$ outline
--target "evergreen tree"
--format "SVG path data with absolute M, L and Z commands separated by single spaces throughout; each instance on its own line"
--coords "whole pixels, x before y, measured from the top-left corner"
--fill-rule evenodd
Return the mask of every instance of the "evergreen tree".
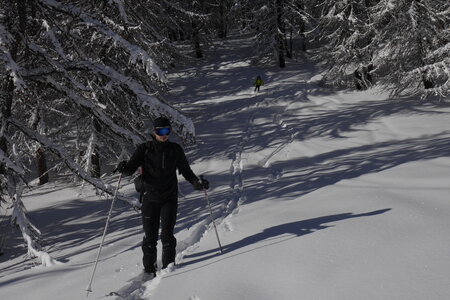
M 286 67 L 286 57 L 292 57 L 292 47 L 293 39 L 299 36 L 304 36 L 305 28 L 308 19 L 307 14 L 304 9 L 304 2 L 296 0 L 258 0 L 254 1 L 240 1 L 241 15 L 250 20 L 250 27 L 254 34 L 254 54 L 253 63 L 276 61 L 280 68 Z M 290 35 L 290 43 L 288 47 L 287 36 L 288 32 Z
M 449 91 L 449 76 L 450 62 L 448 58 L 450 37 L 449 30 L 449 4 L 445 1 L 417 0 L 402 0 L 398 1 L 378 0 L 341 0 L 337 1 L 317 1 L 316 9 L 320 9 L 316 37 L 321 43 L 320 56 L 327 64 L 329 68 L 324 78 L 324 83 L 343 86 L 354 86 L 359 89 L 370 87 L 375 77 L 379 79 L 379 83 L 389 88 L 396 94 L 404 92 L 427 95 L 433 94 L 445 97 Z
M 213 8 L 212 11 L 213 12 L 212 19 L 215 24 L 217 35 L 217 37 L 223 39 L 227 37 L 228 33 L 228 28 L 230 25 L 232 10 L 233 4 L 234 4 L 232 0 L 216 0 L 211 4 Z
M 406 0 L 392 1 L 382 0 L 371 9 L 372 21 L 377 33 L 374 38 L 372 48 L 377 49 L 377 73 L 381 78 L 381 83 L 391 88 L 394 93 L 411 92 L 426 95 L 433 94 L 445 97 L 449 92 L 450 62 L 449 56 L 450 50 L 450 5 L 449 1 L 431 0 Z
M 373 69 L 373 49 L 369 46 L 373 39 L 375 32 L 370 23 L 369 6 L 371 1 L 363 0 L 346 0 L 334 1 L 328 0 L 318 2 L 317 6 L 320 10 L 317 29 L 316 36 L 320 43 L 321 47 L 319 56 L 325 61 L 328 67 L 328 71 L 324 77 L 324 81 L 329 84 L 350 86 L 354 83 L 357 89 L 367 88 L 372 85 L 371 72 Z
M 96 3 L 87 0 L 69 1 L 40 0 L 36 1 L 18 1 L 0 0 L 0 115 L 1 119 L 0 142 L 0 168 L 3 190 L 2 197 L 14 208 L 12 212 L 13 221 L 18 224 L 27 243 L 30 255 L 39 257 L 44 262 L 47 255 L 39 250 L 38 239 L 39 231 L 28 221 L 21 199 L 23 187 L 30 175 L 29 167 L 37 164 L 44 177 L 47 163 L 46 155 L 50 155 L 52 163 L 59 168 L 63 167 L 104 192 L 113 193 L 112 188 L 96 178 L 101 174 L 100 161 L 117 161 L 117 154 L 131 145 L 136 145 L 147 139 L 145 130 L 150 120 L 164 114 L 172 120 L 174 131 L 187 143 L 195 141 L 192 121 L 168 104 L 162 96 L 167 90 L 165 72 L 160 67 L 168 68 L 176 58 L 176 50 L 167 37 L 168 25 L 171 21 L 165 14 L 165 7 L 153 1 L 141 1 L 133 5 L 126 1 L 103 1 Z M 132 201 L 120 195 L 123 200 Z

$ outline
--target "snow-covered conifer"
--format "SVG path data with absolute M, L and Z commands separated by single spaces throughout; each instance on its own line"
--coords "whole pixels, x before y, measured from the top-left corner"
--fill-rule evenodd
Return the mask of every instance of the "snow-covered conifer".
M 449 56 L 450 52 L 450 5 L 449 1 L 431 0 L 407 0 L 393 1 L 381 0 L 371 9 L 372 25 L 376 31 L 372 47 L 377 49 L 377 71 L 380 75 L 382 83 L 391 88 L 394 93 L 408 92 L 419 93 L 424 95 L 435 94 L 444 97 L 449 94 L 450 62 Z
M 304 3 L 296 0 L 259 0 L 255 1 L 239 1 L 239 8 L 241 11 L 240 15 L 244 18 L 245 22 L 249 20 L 250 26 L 248 27 L 254 34 L 254 53 L 253 64 L 258 62 L 267 63 L 272 61 L 276 61 L 279 67 L 283 68 L 286 64 L 286 58 L 292 57 L 292 47 L 294 38 L 302 37 L 307 19 L 307 15 Z M 289 34 L 290 43 L 287 42 L 287 35 Z
M 372 83 L 371 75 L 373 67 L 373 49 L 370 45 L 373 39 L 374 31 L 370 24 L 369 6 L 371 5 L 371 1 L 361 0 L 342 0 L 338 1 L 317 1 L 316 8 L 320 11 L 318 18 L 316 36 L 320 43 L 321 47 L 319 55 L 326 63 L 329 69 L 324 78 L 327 84 L 351 86 L 355 85 L 359 89 L 370 87 Z
M 15 219 L 23 223 L 20 227 L 28 245 L 30 254 L 39 255 L 34 249 L 35 242 L 29 242 L 27 237 L 34 238 L 25 230 L 32 227 L 25 215 L 19 194 L 20 182 L 16 180 L 5 180 L 13 177 L 26 181 L 31 177 L 30 168 L 34 168 L 37 153 L 41 163 L 47 154 L 53 165 L 65 165 L 65 170 L 75 174 L 104 192 L 112 193 L 113 189 L 98 179 L 100 169 L 91 170 L 96 159 L 105 161 L 104 165 L 116 163 L 117 153 L 147 139 L 148 127 L 151 120 L 163 114 L 172 120 L 174 130 L 187 144 L 194 141 L 194 128 L 191 120 L 164 100 L 164 94 L 167 90 L 165 71 L 175 60 L 177 50 L 166 36 L 169 19 L 165 17 L 163 4 L 146 1 L 137 3 L 129 1 L 102 1 L 99 5 L 88 0 L 70 1 L 61 0 L 15 1 L 0 0 L 0 117 L 0 173 L 4 174 L 2 185 L 8 184 L 7 190 L 13 192 L 1 195 L 16 207 Z M 12 148 L 19 154 L 13 155 Z M 120 196 L 124 200 L 133 201 Z
M 449 27 L 449 16 L 450 6 L 447 1 L 415 0 L 387 1 L 343 0 L 341 1 L 317 1 L 316 8 L 320 8 L 316 36 L 321 42 L 320 56 L 325 60 L 329 68 L 323 80 L 329 84 L 344 86 L 355 86 L 359 89 L 371 86 L 376 77 L 378 83 L 390 88 L 393 93 L 400 93 L 405 92 L 426 95 L 433 94 L 446 97 L 449 91 L 449 71 L 450 63 L 448 58 L 450 38 Z

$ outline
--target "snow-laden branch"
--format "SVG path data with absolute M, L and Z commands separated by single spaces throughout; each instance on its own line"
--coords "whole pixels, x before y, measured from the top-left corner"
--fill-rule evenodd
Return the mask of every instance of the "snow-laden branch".
M 88 172 L 91 170 L 92 166 L 92 158 L 94 154 L 97 141 L 97 138 L 94 127 L 91 130 L 91 135 L 89 139 L 86 153 L 84 156 L 83 160 L 86 161 L 85 167 L 85 171 Z
M 177 133 L 187 140 L 192 139 L 195 135 L 194 125 L 191 119 L 190 119 L 174 108 L 148 93 L 144 86 L 134 79 L 120 73 L 111 67 L 103 65 L 98 63 L 88 62 L 87 61 L 78 63 L 90 69 L 94 72 L 97 72 L 105 76 L 106 76 L 117 84 L 126 85 L 136 96 L 143 107 L 149 109 L 150 113 L 157 116 L 164 115 L 170 118 L 173 123 L 173 127 L 178 129 Z
M 42 24 L 46 31 L 46 35 L 48 36 L 54 46 L 55 49 L 58 54 L 65 60 L 67 59 L 66 55 L 60 43 L 53 30 L 46 20 L 44 20 L 43 19 Z
M 148 75 L 155 75 L 160 81 L 165 82 L 167 81 L 165 74 L 159 67 L 150 55 L 143 49 L 137 45 L 132 44 L 116 32 L 110 29 L 107 25 L 96 19 L 89 14 L 83 11 L 79 8 L 73 5 L 66 5 L 54 0 L 41 0 L 45 5 L 64 12 L 82 20 L 86 26 L 94 27 L 97 30 L 120 45 L 130 53 L 130 63 L 135 64 L 140 58 Z
M 13 198 L 13 208 L 11 217 L 12 217 L 11 221 L 17 225 L 21 231 L 23 237 L 27 244 L 28 254 L 30 257 L 34 257 L 38 258 L 43 266 L 46 267 L 61 263 L 50 256 L 47 252 L 40 250 L 40 246 L 36 241 L 39 237 L 41 233 L 28 219 L 25 213 L 24 208 L 22 204 L 21 197 L 17 192 Z
M 6 121 L 13 125 L 28 137 L 31 139 L 36 141 L 45 147 L 60 158 L 72 172 L 95 187 L 111 195 L 114 195 L 114 187 L 106 184 L 102 181 L 89 175 L 83 168 L 83 167 L 73 161 L 69 156 L 69 155 L 64 148 L 54 143 L 48 138 L 30 129 L 23 124 L 18 121 L 11 118 Z M 124 196 L 125 195 L 118 194 L 117 199 L 127 202 L 135 207 L 140 207 L 139 201 L 137 199 Z
M 11 42 L 13 41 L 13 37 L 5 28 L 1 23 L 0 26 L 0 47 L 3 47 L 7 45 Z
M 13 36 L 0 24 L 0 58 L 5 62 L 6 68 L 10 73 L 13 79 L 14 85 L 16 90 L 21 91 L 27 86 L 24 81 L 20 75 L 20 68 L 16 61 L 13 58 L 8 48 L 8 47 L 14 40 Z
M 124 1 L 122 0 L 112 0 L 112 1 L 117 7 L 120 13 L 120 15 L 122 19 L 125 23 L 128 23 L 128 17 L 125 10 L 124 5 Z
M 190 17 L 194 17 L 205 18 L 209 16 L 208 14 L 201 14 L 186 10 L 178 5 L 174 4 L 173 2 L 165 1 L 164 0 L 165 5 L 174 9 Z
M 103 123 L 111 130 L 116 134 L 126 139 L 132 141 L 133 145 L 137 145 L 144 142 L 144 139 L 132 132 L 118 125 L 113 121 L 94 103 L 85 98 L 71 89 L 57 82 L 51 77 L 47 77 L 47 82 L 53 86 L 57 90 L 67 95 L 75 104 L 84 108 L 90 111 L 99 121 Z
M 11 203 L 10 207 L 12 208 L 11 220 L 11 224 L 15 224 L 18 226 L 27 245 L 28 252 L 28 256 L 38 258 L 43 266 L 50 266 L 55 264 L 59 264 L 59 262 L 55 260 L 46 252 L 41 250 L 41 246 L 39 242 L 41 232 L 28 220 L 23 202 L 22 201 L 22 197 L 24 182 L 20 177 L 13 173 L 9 173 L 8 176 L 8 186 L 7 191 Z M 12 148 L 12 153 L 14 160 L 19 161 L 19 153 L 14 145 Z M 23 169 L 21 165 L 17 168 Z
M 425 90 L 425 93 L 428 95 L 433 95 L 437 96 L 444 97 L 448 96 L 450 92 L 450 82 L 447 80 L 446 82 L 438 87 Z
M 440 47 L 429 53 L 428 53 L 426 58 L 429 59 L 436 57 L 444 57 L 444 58 L 449 56 L 450 50 L 450 42 L 449 42 L 444 45 L 445 46 Z M 449 59 L 447 58 L 447 62 Z M 446 60 L 445 58 L 444 60 Z
M 25 170 L 21 167 L 16 164 L 10 159 L 6 156 L 4 152 L 0 149 L 0 162 L 6 165 L 6 167 L 12 170 L 19 175 L 25 175 Z

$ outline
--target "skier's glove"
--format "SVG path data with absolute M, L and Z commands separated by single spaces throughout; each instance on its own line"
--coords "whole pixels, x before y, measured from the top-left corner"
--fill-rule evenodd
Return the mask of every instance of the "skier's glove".
M 205 190 L 209 189 L 209 181 L 208 181 L 202 176 L 200 176 L 201 180 L 201 183 L 204 190 L 205 188 Z
M 192 184 L 195 190 L 200 190 L 198 191 L 205 190 L 209 189 L 209 182 L 201 176 L 200 175 L 200 180 L 195 180 Z
M 194 188 L 194 189 L 199 191 L 203 190 L 203 187 L 202 183 L 198 180 L 197 180 L 192 183 L 192 184 Z
M 116 173 L 114 172 L 118 172 L 123 173 L 127 164 L 127 161 L 121 161 L 114 170 L 113 172 Z

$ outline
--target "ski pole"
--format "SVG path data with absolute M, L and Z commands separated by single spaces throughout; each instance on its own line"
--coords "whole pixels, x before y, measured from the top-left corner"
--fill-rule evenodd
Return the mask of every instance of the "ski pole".
M 90 292 L 92 292 L 92 288 L 91 287 L 98 262 L 99 258 L 103 245 L 104 241 L 107 231 L 113 208 L 119 188 L 122 177 L 122 174 L 120 174 L 116 188 L 113 197 L 111 205 L 106 222 L 104 229 L 103 234 L 98 251 L 93 270 L 89 284 L 87 288 L 86 289 L 87 293 L 86 297 L 88 297 Z
M 208 204 L 210 215 L 211 220 L 213 224 L 217 240 L 219 245 L 220 253 L 223 254 L 223 252 L 221 244 L 218 233 L 214 218 L 213 219 L 212 210 L 208 196 L 207 191 L 206 189 L 203 189 L 205 196 L 206 200 Z M 200 176 L 201 181 L 203 182 L 203 176 Z

